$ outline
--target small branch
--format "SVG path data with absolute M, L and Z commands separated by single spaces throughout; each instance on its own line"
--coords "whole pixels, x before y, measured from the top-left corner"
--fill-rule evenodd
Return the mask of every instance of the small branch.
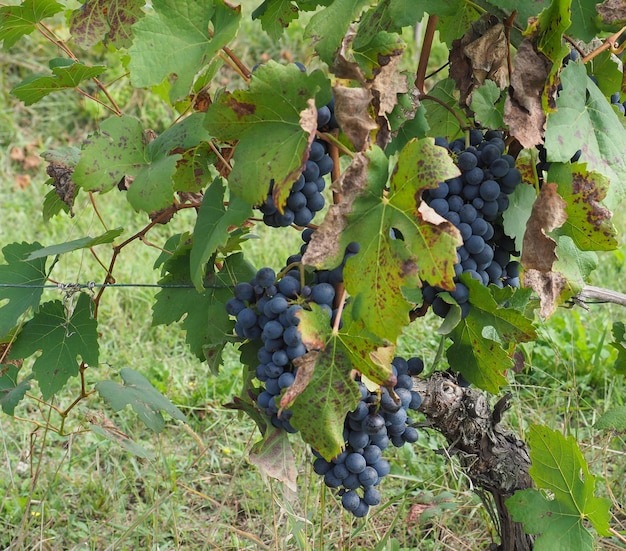
M 422 47 L 415 81 L 415 86 L 420 93 L 424 93 L 425 77 L 434 37 L 438 21 L 438 16 L 434 15 L 430 15 L 428 19 L 427 25 L 422 43 Z
M 626 31 L 626 25 L 619 30 L 619 31 L 608 37 L 604 41 L 602 45 L 585 56 L 581 61 L 586 64 L 586 63 L 594 58 L 605 50 L 609 50 L 613 53 L 620 53 L 623 49 L 618 42 L 619 37 Z
M 420 94 L 418 97 L 419 100 L 429 100 L 433 101 L 437 103 L 446 109 L 456 118 L 460 125 L 463 130 L 467 130 L 468 128 L 466 122 L 448 105 L 442 100 L 436 97 L 426 94 Z
M 621 293 L 614 291 L 593 286 L 585 285 L 575 299 L 586 304 L 601 303 L 614 303 L 622 306 L 626 306 L 626 294 Z

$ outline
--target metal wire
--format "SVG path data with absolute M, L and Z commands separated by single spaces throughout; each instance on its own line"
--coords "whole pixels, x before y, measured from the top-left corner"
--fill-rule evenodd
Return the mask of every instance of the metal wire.
M 7 283 L 0 283 L 0 288 L 13 288 L 36 289 L 55 289 L 60 291 L 64 291 L 85 289 L 89 290 L 97 288 L 110 287 L 114 287 L 121 288 L 125 287 L 130 288 L 138 287 L 145 288 L 179 288 L 192 289 L 196 287 L 192 284 L 166 284 L 134 283 L 101 283 L 89 282 L 87 283 L 74 283 L 42 284 L 29 284 Z M 235 285 L 205 285 L 204 289 L 232 289 Z

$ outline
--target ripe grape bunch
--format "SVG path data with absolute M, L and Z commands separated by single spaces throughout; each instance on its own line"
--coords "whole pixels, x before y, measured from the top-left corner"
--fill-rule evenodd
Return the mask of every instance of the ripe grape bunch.
M 505 143 L 501 132 L 490 130 L 484 133 L 480 130 L 475 129 L 470 132 L 470 145 L 466 147 L 464 139 L 458 139 L 449 144 L 444 138 L 436 138 L 435 143 L 451 151 L 461 172 L 461 176 L 441 182 L 437 188 L 426 190 L 424 200 L 439 214 L 458 228 L 464 243 L 457 249 L 456 287 L 450 294 L 460 306 L 463 318 L 469 313 L 469 289 L 458 278 L 464 272 L 485 285 L 494 284 L 501 288 L 505 285 L 519 287 L 519 262 L 511 258 L 516 254 L 514 241 L 504 233 L 500 215 L 508 208 L 510 195 L 521 181 L 521 173 L 515 166 L 515 158 L 505 153 Z M 451 306 L 440 296 L 442 289 L 425 284 L 423 290 L 425 301 L 430 304 L 437 315 L 445 318 Z
M 314 450 L 315 460 L 313 466 L 315 472 L 324 478 L 324 483 L 331 488 L 338 489 L 341 497 L 342 506 L 356 517 L 363 517 L 368 514 L 370 506 L 378 505 L 382 499 L 377 487 L 390 470 L 390 463 L 382 457 L 383 451 L 391 444 L 397 447 L 416 442 L 418 438 L 418 431 L 412 425 L 412 420 L 408 415 L 408 410 L 418 410 L 422 401 L 421 395 L 412 389 L 412 377 L 420 374 L 424 366 L 423 361 L 417 357 L 406 360 L 397 356 L 392 363 L 392 370 L 397 379 L 397 383 L 393 390 L 395 397 L 384 386 L 375 392 L 370 391 L 362 381 L 358 382 L 361 393 L 361 399 L 356 408 L 347 415 L 344 426 L 345 449 L 329 462 Z
M 317 212 L 323 209 L 325 202 L 322 192 L 326 184 L 324 176 L 332 171 L 334 164 L 332 159 L 328 153 L 328 147 L 325 141 L 315 138 L 310 147 L 305 167 L 299 178 L 293 184 L 282 214 L 278 209 L 273 198 L 273 180 L 270 185 L 267 199 L 260 209 L 263 214 L 263 222 L 270 227 L 286 227 L 293 223 L 299 226 L 305 226 L 309 224 Z M 338 127 L 334 114 L 334 99 L 327 105 L 317 109 L 317 126 L 319 131 L 328 131 Z

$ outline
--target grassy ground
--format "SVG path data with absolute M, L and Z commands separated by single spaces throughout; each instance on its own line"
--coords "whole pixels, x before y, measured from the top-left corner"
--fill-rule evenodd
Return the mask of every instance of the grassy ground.
M 487 549 L 495 536 L 494 525 L 455 462 L 436 452 L 444 444 L 438 435 L 423 430 L 418 444 L 391 452 L 392 474 L 383 482 L 383 503 L 365 522 L 350 518 L 312 472 L 310 454 L 296 436 L 293 440 L 299 475 L 297 496 L 270 480 L 264 481 L 246 457 L 259 435 L 251 421 L 223 405 L 239 392 L 239 366 L 235 350 L 227 350 L 224 368 L 215 377 L 188 352 L 180 327 L 151 327 L 152 289 L 108 289 L 100 309 L 101 364 L 87 372 L 87 383 L 116 377 L 122 367 L 130 367 L 142 373 L 188 415 L 188 425 L 171 421 L 160 435 L 148 431 L 129 408 L 115 414 L 93 396 L 77 406 L 67 423 L 71 436 L 61 437 L 44 427 L 61 422 L 56 413 L 32 397 L 15 410 L 20 419 L 0 415 L 0 548 L 65 550 L 204 549 L 237 550 L 376 549 L 382 551 L 413 549 L 428 551 Z M 541 338 L 529 351 L 524 371 L 510 380 L 516 403 L 506 420 L 521 433 L 532 423 L 541 423 L 576 436 L 600 481 L 598 492 L 614 500 L 615 528 L 626 529 L 625 503 L 626 449 L 623 437 L 602 435 L 591 426 L 605 409 L 624 403 L 626 385 L 610 368 L 615 355 L 608 343 L 610 323 L 623 317 L 621 309 L 593 305 L 591 310 L 564 310 L 539 326 Z M 53 51 L 33 37 L 21 50 L 0 53 L 2 65 L 9 68 L 0 75 L 0 102 L 9 106 L 0 113 L 0 243 L 37 240 L 47 245 L 102 232 L 86 196 L 80 195 L 75 218 L 57 217 L 45 224 L 39 216 L 47 176 L 36 152 L 81 140 L 104 114 L 68 93 L 54 96 L 33 107 L 25 108 L 8 96 L 8 90 L 31 72 L 44 70 Z M 299 246 L 297 234 L 286 230 L 278 237 L 262 233 L 245 247 L 253 264 L 278 266 Z M 160 251 L 139 241 L 127 248 L 116 273 L 117 281 L 154 283 L 159 275 L 150 268 Z M 399 347 L 403 355 L 419 354 L 431 365 L 438 349 L 434 320 L 428 318 L 412 325 Z M 121 87 L 114 90 L 128 113 L 137 115 L 158 131 L 172 116 L 147 94 L 129 94 Z M 101 281 L 103 272 L 88 251 L 69 254 L 54 273 L 63 282 Z M 108 227 L 123 226 L 130 236 L 146 222 L 131 215 L 121 193 L 111 193 L 96 200 Z M 290 59 L 303 48 L 294 29 L 287 49 L 278 52 L 274 44 L 251 40 L 252 28 L 239 48 L 248 63 L 268 54 Z M 150 460 L 136 457 L 112 441 L 86 430 L 91 422 L 124 433 L 154 455 Z M 606 256 L 596 283 L 614 287 L 623 282 L 623 252 Z M 193 216 L 181 212 L 173 222 L 148 234 L 150 243 L 162 244 L 169 235 L 193 227 Z M 61 408 L 71 403 L 80 388 L 76 385 L 54 398 L 54 405 Z M 608 550 L 621 548 L 607 538 L 599 547 Z M 46 291 L 45 300 L 61 298 L 57 291 Z M 106 245 L 99 252 L 107 259 Z

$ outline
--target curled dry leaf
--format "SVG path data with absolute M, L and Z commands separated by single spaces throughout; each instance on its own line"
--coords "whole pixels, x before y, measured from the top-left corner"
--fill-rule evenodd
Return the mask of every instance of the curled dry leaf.
M 542 54 L 537 52 L 530 41 L 524 40 L 520 45 L 514 60 L 514 66 L 511 76 L 510 90 L 505 102 L 504 115 L 504 121 L 509 126 L 510 132 L 525 148 L 531 148 L 543 142 L 543 137 L 546 118 L 542 105 L 542 96 L 551 65 L 548 59 Z
M 370 141 L 370 135 L 371 131 L 379 127 L 369 114 L 369 109 L 372 97 L 370 91 L 364 88 L 351 88 L 343 86 L 335 86 L 333 89 L 335 100 L 335 113 L 339 124 L 343 132 L 355 147 L 357 151 L 363 151 L 368 148 Z
M 457 82 L 457 86 L 460 91 L 460 104 L 470 105 L 473 91 L 482 85 L 487 80 L 493 80 L 501 90 L 508 85 L 509 78 L 507 61 L 508 55 L 508 44 L 504 30 L 504 26 L 493 17 L 479 19 L 462 38 L 454 41 L 450 55 L 450 76 Z
M 555 310 L 561 295 L 567 284 L 567 280 L 560 273 L 552 271 L 552 267 L 557 258 L 555 251 L 557 243 L 545 234 L 563 225 L 568 217 L 565 211 L 567 204 L 557 193 L 557 185 L 553 183 L 545 183 L 538 198 L 533 206 L 532 212 L 527 224 L 523 242 L 523 253 L 521 261 L 525 269 L 523 276 L 524 285 L 532 288 L 539 295 L 541 306 L 540 313 L 545 318 L 550 316 Z
M 367 186 L 367 174 L 369 161 L 365 154 L 359 152 L 354 158 L 349 166 L 339 179 L 333 184 L 333 188 L 341 197 L 341 201 L 330 206 L 327 214 L 322 223 L 312 235 L 311 240 L 302 259 L 304 265 L 321 267 L 326 259 L 338 257 L 343 254 L 339 247 L 340 236 L 347 225 L 347 216 L 351 212 L 353 203 L 356 198 Z
M 294 367 L 297 368 L 296 376 L 294 382 L 285 392 L 281 398 L 280 403 L 280 408 L 285 409 L 289 407 L 304 390 L 309 383 L 313 375 L 319 354 L 319 351 L 313 351 L 293 360 Z
M 75 184 L 72 179 L 74 168 L 70 167 L 63 163 L 54 161 L 51 161 L 46 169 L 46 173 L 51 177 L 53 181 L 52 183 L 59 198 L 69 207 L 71 216 L 74 217 L 73 209 L 73 205 L 75 194 Z
M 596 5 L 596 9 L 602 21 L 606 24 L 611 25 L 615 24 L 622 25 L 626 22 L 626 3 L 622 0 L 605 0 L 605 1 Z

